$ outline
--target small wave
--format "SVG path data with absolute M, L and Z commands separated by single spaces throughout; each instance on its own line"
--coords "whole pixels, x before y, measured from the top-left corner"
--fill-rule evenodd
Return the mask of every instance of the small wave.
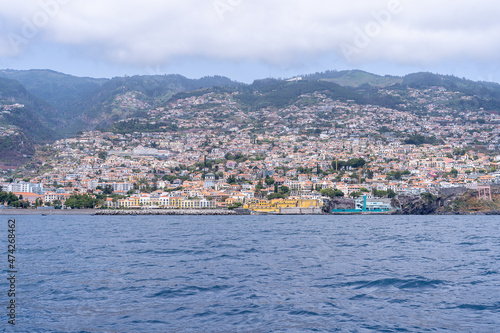
M 248 310 L 241 310 L 235 309 L 224 313 L 224 315 L 229 316 L 234 316 L 243 315 L 252 314 L 256 313 L 256 312 Z
M 154 294 L 150 296 L 146 296 L 149 298 L 166 297 L 167 298 L 182 297 L 195 295 L 197 293 L 194 291 L 187 291 L 183 289 L 175 290 L 177 289 L 167 289 Z
M 20 253 L 27 254 L 34 254 L 52 252 L 56 252 L 63 248 L 59 246 L 58 247 L 44 248 L 24 248 L 22 247 L 16 248 L 16 251 Z
M 183 297 L 195 295 L 200 292 L 215 292 L 224 290 L 230 288 L 230 286 L 220 285 L 216 285 L 211 287 L 206 287 L 190 286 L 179 289 L 166 289 L 154 294 L 146 297 L 150 298 L 163 297 L 170 298 L 179 297 Z
M 240 248 L 239 246 L 232 244 L 226 244 L 223 243 L 219 244 L 211 246 L 211 248 L 219 249 L 224 248 L 236 248 L 234 249 Z
M 142 244 L 146 243 L 146 241 L 138 239 L 136 240 L 131 240 L 123 241 L 123 243 L 128 244 Z
M 181 307 L 174 309 L 173 312 L 179 312 L 186 311 L 190 310 L 190 308 L 184 307 Z
M 500 310 L 500 303 L 498 303 L 491 305 L 471 304 L 463 304 L 456 307 L 458 309 L 465 309 L 479 311 L 495 311 Z
M 410 300 L 404 299 L 395 299 L 387 301 L 392 304 L 403 304 L 408 302 Z
M 319 316 L 319 314 L 315 312 L 303 310 L 298 310 L 294 311 L 291 311 L 287 313 L 291 315 L 306 316 Z
M 367 329 L 368 330 L 376 332 L 410 332 L 410 331 L 404 328 L 397 328 L 399 327 L 394 328 L 390 329 L 392 328 L 383 327 L 379 325 L 373 326 L 364 325 L 363 327 Z
M 445 282 L 441 280 L 415 280 L 404 284 L 398 288 L 401 288 L 399 289 L 418 288 L 435 288 L 439 285 L 444 284 Z
M 140 325 L 149 324 L 169 324 L 168 322 L 157 320 L 146 320 L 148 321 L 142 320 L 134 320 L 130 322 L 134 324 L 142 324 Z
M 375 299 L 374 297 L 366 295 L 367 294 L 362 294 L 349 298 L 349 300 L 371 300 Z
M 57 272 L 57 275 L 68 275 L 73 274 L 76 272 L 65 270 L 64 270 L 60 272 Z
M 339 306 L 335 304 L 330 302 L 327 302 L 324 304 L 330 307 L 332 307 L 338 309 L 339 307 Z
M 337 288 L 340 286 L 336 284 L 326 284 L 324 285 L 315 285 L 312 287 L 319 288 L 323 288 L 328 289 L 333 288 Z M 352 283 L 347 283 L 345 284 L 343 285 L 345 286 L 352 286 Z
M 149 249 L 151 250 L 143 250 L 135 251 L 132 253 L 136 254 L 140 254 L 161 255 L 179 255 L 177 254 L 186 255 L 197 255 L 207 253 L 206 251 L 200 251 L 188 250 L 178 249 L 158 250 L 153 250 Z
M 216 313 L 212 311 L 205 311 L 207 312 L 198 313 L 193 315 L 193 317 L 204 317 L 214 315 L 216 315 Z
M 348 286 L 356 286 L 355 290 L 356 289 L 372 288 L 381 287 L 394 287 L 400 289 L 416 289 L 431 288 L 435 288 L 439 285 L 446 283 L 441 280 L 415 279 L 406 279 L 388 278 L 386 279 L 381 279 L 373 281 L 360 281 L 352 282 L 345 284 Z

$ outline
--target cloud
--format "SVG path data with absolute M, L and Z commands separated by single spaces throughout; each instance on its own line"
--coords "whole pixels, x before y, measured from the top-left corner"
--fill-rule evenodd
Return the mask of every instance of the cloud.
M 7 1 L 0 0 L 0 18 L 2 30 L 7 31 L 0 38 L 0 57 L 10 57 L 22 55 L 32 42 L 57 44 L 77 48 L 81 54 L 122 64 L 143 65 L 167 64 L 177 58 L 198 56 L 226 61 L 255 61 L 273 64 L 291 64 L 326 55 L 333 54 L 349 63 L 357 64 L 384 61 L 405 65 L 433 64 L 444 61 L 467 59 L 482 61 L 495 61 L 500 50 L 500 23 L 495 16 L 500 10 L 500 3 L 487 0 L 470 1 L 390 0 L 311 0 L 187 0 L 179 1 L 145 0 L 88 0 L 84 1 L 66 0 Z

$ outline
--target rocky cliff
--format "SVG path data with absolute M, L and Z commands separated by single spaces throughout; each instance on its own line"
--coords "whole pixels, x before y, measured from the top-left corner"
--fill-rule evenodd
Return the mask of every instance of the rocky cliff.
M 477 191 L 467 189 L 463 187 L 457 188 L 441 189 L 436 196 L 429 193 L 425 193 L 419 196 L 397 196 L 391 200 L 392 206 L 399 209 L 393 214 L 406 215 L 450 214 L 475 214 L 479 213 L 490 214 L 497 214 L 500 210 L 500 186 L 494 184 L 491 189 L 493 201 L 482 200 L 478 198 Z
M 391 205 L 397 208 L 394 214 L 401 215 L 425 215 L 434 214 L 440 206 L 441 200 L 437 197 L 431 194 L 424 196 L 397 196 L 391 200 Z
M 335 198 L 337 199 L 332 199 L 327 201 L 323 207 L 323 212 L 327 213 L 331 213 L 333 208 L 334 209 L 355 209 L 355 203 L 353 199 Z

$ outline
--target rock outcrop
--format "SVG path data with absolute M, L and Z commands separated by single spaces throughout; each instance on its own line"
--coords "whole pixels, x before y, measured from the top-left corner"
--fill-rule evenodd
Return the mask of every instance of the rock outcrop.
M 393 214 L 400 215 L 427 215 L 436 213 L 437 209 L 440 207 L 438 198 L 431 194 L 425 197 L 416 195 L 412 196 L 397 196 L 392 199 L 391 204 L 392 206 L 398 208 Z
M 333 208 L 334 209 L 355 209 L 355 201 L 351 199 L 338 198 L 329 200 L 324 204 L 323 208 L 323 212 L 327 213 L 331 213 Z
M 418 215 L 441 214 L 475 214 L 479 213 L 488 214 L 494 214 L 498 213 L 498 202 L 494 203 L 499 191 L 499 186 L 492 186 L 492 190 L 494 201 L 477 200 L 477 192 L 463 187 L 440 189 L 436 195 L 425 193 L 421 195 L 409 196 L 397 196 L 391 200 L 392 206 L 398 209 L 394 214 L 405 215 Z

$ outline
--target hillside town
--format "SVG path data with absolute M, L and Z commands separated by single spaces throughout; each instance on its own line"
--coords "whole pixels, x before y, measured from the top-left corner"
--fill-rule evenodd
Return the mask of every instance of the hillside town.
M 452 107 L 450 101 L 467 101 L 471 97 L 436 86 L 432 89 L 383 90 L 385 94 L 399 97 L 404 103 L 395 108 L 359 104 L 354 101 L 333 100 L 320 92 L 302 95 L 295 104 L 281 108 L 273 107 L 243 110 L 236 93 L 208 92 L 170 101 L 166 106 L 147 110 L 145 118 L 130 118 L 117 122 L 110 130 L 81 132 L 75 138 L 64 139 L 38 149 L 38 164 L 0 175 L 0 185 L 5 192 L 11 192 L 34 206 L 79 207 L 77 198 L 88 197 L 93 199 L 84 207 L 94 207 L 136 209 L 145 207 L 154 208 L 203 209 L 249 207 L 293 200 L 307 203 L 307 207 L 320 205 L 325 198 L 346 197 L 390 198 L 395 195 L 417 195 L 436 192 L 439 188 L 468 187 L 500 182 L 500 117 L 497 113 Z M 119 103 L 137 103 L 131 94 L 119 97 Z

